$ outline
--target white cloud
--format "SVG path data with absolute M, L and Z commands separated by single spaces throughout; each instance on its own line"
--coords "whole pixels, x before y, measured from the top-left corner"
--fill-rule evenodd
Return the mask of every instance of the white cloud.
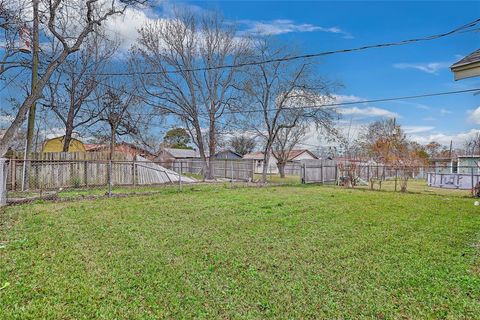
M 247 28 L 241 32 L 250 34 L 261 35 L 261 36 L 268 35 L 277 35 L 295 32 L 312 32 L 316 31 L 339 34 L 343 36 L 344 38 L 349 39 L 354 38 L 351 34 L 337 27 L 324 27 L 306 23 L 302 24 L 296 24 L 293 20 L 285 19 L 275 19 L 277 20 L 265 21 L 243 20 L 236 21 Z
M 469 119 L 472 123 L 480 125 L 480 106 L 474 110 L 469 113 Z
M 451 64 L 451 62 L 431 62 L 429 63 L 397 63 L 393 65 L 395 68 L 400 69 L 414 69 L 422 71 L 431 74 L 437 74 L 440 70 L 448 68 Z
M 441 108 L 439 112 L 439 113 L 443 115 L 450 114 L 453 112 L 445 108 Z
M 344 115 L 348 115 L 360 117 L 377 117 L 394 118 L 394 117 L 398 118 L 400 116 L 396 113 L 385 109 L 374 107 L 364 107 L 366 108 L 352 107 L 348 108 L 346 107 L 342 107 L 337 109 L 338 112 Z
M 403 130 L 404 130 L 406 134 L 412 134 L 428 132 L 434 129 L 434 127 L 432 126 L 403 126 Z
M 335 103 L 340 103 L 338 104 L 345 103 L 360 102 L 365 100 L 366 99 L 357 96 L 351 95 L 333 95 L 331 96 L 335 99 Z
M 465 141 L 469 138 L 473 137 L 475 134 L 480 133 L 480 129 L 472 129 L 466 132 L 461 132 L 453 134 L 438 133 L 426 134 L 409 134 L 409 138 L 421 144 L 426 144 L 432 141 L 434 141 L 446 146 L 450 144 L 451 140 L 454 147 L 462 147 Z
M 138 37 L 138 29 L 147 23 L 152 22 L 160 18 L 155 13 L 150 10 L 141 10 L 133 8 L 127 8 L 125 14 L 120 16 L 115 16 L 107 20 L 105 24 L 107 33 L 110 37 L 115 38 L 120 42 L 120 47 L 122 51 L 128 50 Z
M 400 118 L 400 115 L 397 113 L 389 110 L 368 105 L 368 103 L 361 103 L 368 100 L 359 96 L 351 95 L 332 95 L 335 104 L 340 104 L 359 103 L 362 107 L 355 106 L 351 107 L 343 106 L 335 107 L 337 112 L 343 115 L 351 116 L 357 118 L 372 118 L 376 117 L 391 118 Z

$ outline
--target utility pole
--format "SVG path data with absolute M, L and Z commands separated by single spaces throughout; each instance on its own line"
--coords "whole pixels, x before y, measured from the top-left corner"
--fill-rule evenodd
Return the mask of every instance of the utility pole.
M 39 50 L 39 15 L 38 11 L 39 5 L 39 0 L 32 0 L 33 10 L 33 18 L 32 41 L 32 63 L 31 86 L 32 93 L 36 85 L 38 77 L 38 70 L 39 58 L 38 54 Z M 34 134 L 35 126 L 36 105 L 35 101 L 31 106 L 28 113 L 27 136 L 25 155 L 25 160 L 29 158 L 32 151 L 33 138 Z M 29 171 L 30 164 L 25 161 L 24 165 L 25 170 L 24 171 L 24 182 L 27 189 L 28 189 L 28 183 Z
M 33 15 L 32 50 L 32 63 L 31 86 L 31 90 L 33 91 L 36 85 L 38 76 L 38 67 L 39 59 L 38 55 L 39 47 L 39 25 L 38 6 L 39 8 L 38 0 L 32 0 L 33 8 Z M 35 123 L 36 103 L 33 103 L 30 108 L 28 117 L 27 138 L 27 158 L 30 153 L 32 149 L 32 145 L 34 132 Z

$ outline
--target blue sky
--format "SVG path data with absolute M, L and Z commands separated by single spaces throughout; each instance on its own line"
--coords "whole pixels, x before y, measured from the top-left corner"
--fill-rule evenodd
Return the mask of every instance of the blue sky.
M 107 29 L 124 39 L 123 48 L 125 52 L 134 41 L 139 27 L 152 19 L 168 17 L 172 6 L 185 6 L 195 10 L 220 11 L 228 21 L 235 23 L 241 32 L 267 34 L 277 38 L 279 42 L 286 43 L 294 47 L 299 54 L 319 52 L 401 40 L 443 33 L 480 17 L 480 1 L 462 2 L 400 2 L 290 1 L 189 1 L 157 0 L 155 8 L 142 11 L 131 10 L 123 17 L 108 21 Z M 335 92 L 339 102 L 365 100 L 476 88 L 480 88 L 480 77 L 455 82 L 449 66 L 462 57 L 480 48 L 480 25 L 479 30 L 430 41 L 395 47 L 368 50 L 352 53 L 344 53 L 318 58 L 318 73 L 326 79 L 341 83 L 342 87 Z M 352 132 L 358 131 L 361 125 L 383 117 L 395 116 L 412 138 L 424 144 L 433 140 L 446 145 L 452 140 L 458 147 L 470 135 L 480 131 L 480 96 L 468 93 L 455 95 L 400 101 L 349 106 L 339 126 L 352 126 Z M 4 103 L 9 95 L 18 95 L 18 91 L 7 87 L 0 95 L 0 101 Z M 308 137 L 308 143 L 315 144 L 320 143 L 316 135 Z
M 406 39 L 445 32 L 480 17 L 480 2 L 379 2 L 267 1 L 194 1 L 183 3 L 207 10 L 220 10 L 228 20 L 237 21 L 240 29 L 267 33 L 298 47 L 300 53 L 310 53 Z M 436 40 L 391 48 L 366 50 L 362 52 L 339 54 L 319 59 L 318 72 L 328 79 L 342 83 L 343 87 L 336 92 L 343 100 L 369 99 L 476 88 L 480 88 L 480 78 L 455 81 L 449 67 L 455 61 L 480 47 L 480 31 L 459 34 Z M 480 127 L 480 119 L 475 118 L 472 111 L 480 107 L 480 95 L 468 94 L 464 94 L 358 106 L 350 115 L 345 115 L 345 120 L 353 119 L 353 123 L 362 123 L 372 121 L 374 117 L 368 115 L 383 114 L 374 108 L 387 110 L 398 115 L 398 120 L 414 138 L 422 142 L 433 139 L 445 144 L 449 139 L 462 140 L 464 134 Z

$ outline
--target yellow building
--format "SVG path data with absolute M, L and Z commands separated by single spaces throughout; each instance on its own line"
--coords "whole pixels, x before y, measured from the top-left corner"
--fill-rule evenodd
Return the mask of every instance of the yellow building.
M 42 151 L 43 153 L 54 152 L 62 152 L 63 148 L 64 139 L 64 135 L 59 137 L 53 138 L 45 141 L 43 145 Z M 86 152 L 86 150 L 84 144 L 79 140 L 72 138 L 69 147 L 68 152 Z

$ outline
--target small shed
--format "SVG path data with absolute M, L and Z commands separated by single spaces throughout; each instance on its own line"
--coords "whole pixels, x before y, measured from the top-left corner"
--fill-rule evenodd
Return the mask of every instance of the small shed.
M 161 148 L 159 154 L 155 160 L 157 161 L 164 162 L 171 162 L 175 160 L 186 160 L 188 159 L 199 160 L 201 159 L 199 151 L 192 149 L 187 149 L 167 148 Z M 208 153 L 207 151 L 206 157 L 209 157 Z
M 461 155 L 463 156 L 458 156 L 458 173 L 469 174 L 480 174 L 480 155 Z
M 215 154 L 214 157 L 216 159 L 231 159 L 229 160 L 241 159 L 242 157 L 242 156 L 234 151 L 228 149 L 226 150 L 220 151 Z
M 431 170 L 429 171 L 432 171 L 438 174 L 457 173 L 457 162 L 455 161 L 450 157 L 435 157 L 437 158 L 433 158 L 429 159 L 429 166 Z
M 46 140 L 43 145 L 42 150 L 43 153 L 59 152 L 63 152 L 64 136 L 59 136 L 61 137 L 57 137 L 50 139 Z M 73 138 L 72 137 L 69 145 L 68 152 L 86 152 L 86 149 L 84 143 L 77 139 Z

